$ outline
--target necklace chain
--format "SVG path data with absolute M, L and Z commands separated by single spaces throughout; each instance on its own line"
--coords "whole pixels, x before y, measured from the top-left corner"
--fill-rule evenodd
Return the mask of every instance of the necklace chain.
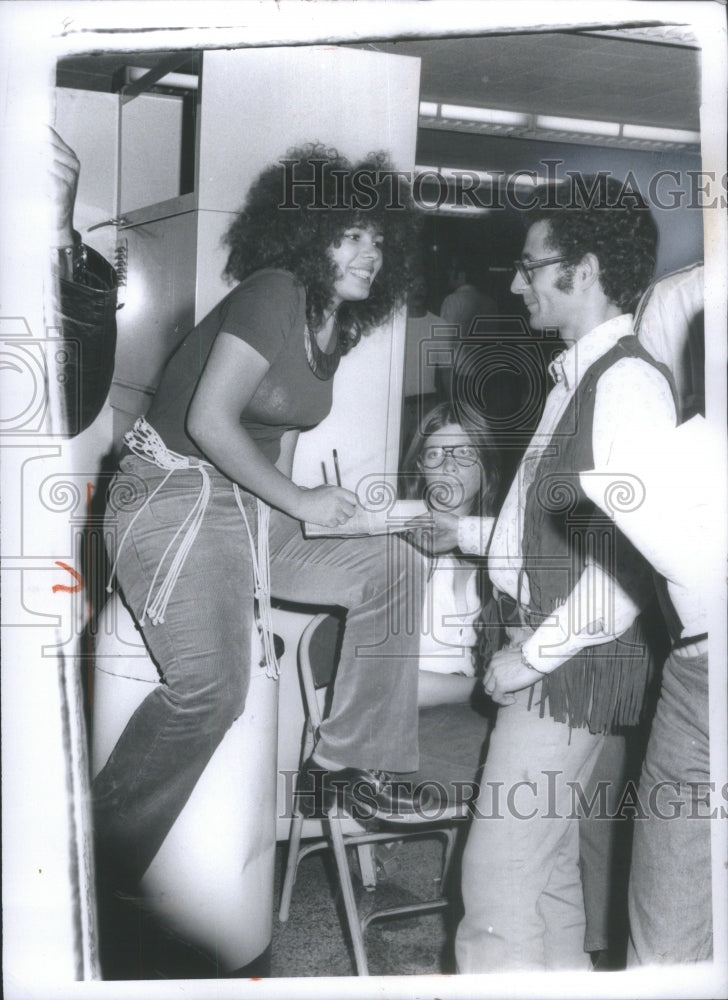
M 327 353 L 321 350 L 315 338 L 311 333 L 307 323 L 304 329 L 304 342 L 307 360 L 310 368 L 315 376 L 322 381 L 328 381 L 333 377 L 338 367 L 341 355 L 338 324 L 334 325 L 336 338 L 334 351 Z

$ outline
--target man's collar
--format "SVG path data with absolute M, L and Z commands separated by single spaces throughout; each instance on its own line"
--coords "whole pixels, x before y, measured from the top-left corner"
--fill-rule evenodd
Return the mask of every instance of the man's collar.
M 625 313 L 606 321 L 593 329 L 578 341 L 574 342 L 557 355 L 548 367 L 549 373 L 556 384 L 564 384 L 566 390 L 573 390 L 589 367 L 610 349 L 621 338 L 633 333 L 632 314 Z

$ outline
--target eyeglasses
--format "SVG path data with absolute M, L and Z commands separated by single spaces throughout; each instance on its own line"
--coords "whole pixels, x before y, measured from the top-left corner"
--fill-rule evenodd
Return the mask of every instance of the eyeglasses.
M 478 462 L 478 452 L 473 446 L 467 445 L 457 446 L 429 446 L 424 449 L 421 456 L 421 463 L 423 467 L 430 469 L 439 468 L 444 462 L 447 455 L 451 456 L 459 466 L 468 467 Z
M 514 260 L 514 266 L 518 274 L 527 285 L 532 284 L 531 271 L 549 265 L 566 261 L 568 258 L 565 256 L 557 256 L 534 261 L 525 261 L 521 259 Z

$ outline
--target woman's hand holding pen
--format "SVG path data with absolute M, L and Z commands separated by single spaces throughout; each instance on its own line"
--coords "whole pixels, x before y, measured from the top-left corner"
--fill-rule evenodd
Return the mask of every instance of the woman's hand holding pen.
M 333 448 L 333 458 L 336 480 L 336 485 L 329 484 L 325 462 L 322 462 L 324 484 L 314 488 L 302 490 L 302 502 L 305 506 L 304 512 L 295 514 L 302 521 L 326 527 L 334 527 L 346 523 L 353 515 L 358 505 L 357 495 L 341 486 L 341 475 L 337 450 Z
M 297 505 L 296 516 L 299 520 L 327 527 L 335 527 L 343 524 L 352 517 L 358 504 L 358 499 L 356 494 L 340 486 L 328 484 L 308 489 L 303 489 Z

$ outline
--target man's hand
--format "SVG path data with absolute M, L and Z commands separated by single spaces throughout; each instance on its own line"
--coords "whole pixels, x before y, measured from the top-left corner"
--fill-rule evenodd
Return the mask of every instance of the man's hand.
M 522 661 L 520 647 L 510 647 L 498 651 L 494 654 L 486 671 L 483 681 L 484 690 L 497 704 L 506 705 L 514 703 L 515 698 L 512 692 L 531 686 L 542 677 L 540 673 L 525 666 Z
M 446 512 L 434 511 L 421 515 L 408 521 L 406 527 L 416 532 L 417 543 L 429 554 L 439 554 L 454 551 L 458 546 L 458 516 Z

